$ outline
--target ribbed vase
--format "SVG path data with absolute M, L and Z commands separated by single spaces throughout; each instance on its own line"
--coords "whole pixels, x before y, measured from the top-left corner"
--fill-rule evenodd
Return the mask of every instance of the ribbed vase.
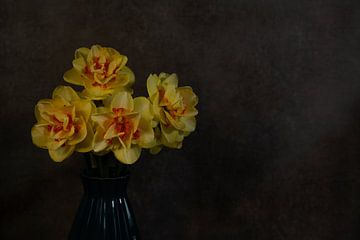
M 133 212 L 128 199 L 126 190 L 129 178 L 129 175 L 127 175 L 115 178 L 99 178 L 86 176 L 82 176 L 84 192 L 79 208 L 71 229 L 68 240 L 140 240 Z

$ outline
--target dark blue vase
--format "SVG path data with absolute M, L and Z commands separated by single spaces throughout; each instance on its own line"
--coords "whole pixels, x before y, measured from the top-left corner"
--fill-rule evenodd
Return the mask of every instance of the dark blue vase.
M 129 175 L 127 174 L 122 176 L 114 178 L 107 178 L 91 177 L 84 175 L 82 177 L 84 192 L 79 208 L 69 235 L 69 240 L 140 240 L 133 212 L 128 199 L 126 190 L 129 179 Z

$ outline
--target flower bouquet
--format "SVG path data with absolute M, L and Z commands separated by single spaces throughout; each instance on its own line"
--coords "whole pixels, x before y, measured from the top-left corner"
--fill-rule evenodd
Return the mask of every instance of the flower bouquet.
M 139 239 L 133 214 L 126 195 L 126 187 L 129 175 L 127 166 L 134 163 L 139 159 L 142 149 L 149 149 L 150 153 L 157 154 L 164 147 L 181 149 L 183 139 L 195 130 L 198 99 L 191 87 L 178 87 L 178 79 L 176 74 L 150 74 L 146 81 L 148 96 L 133 97 L 132 85 L 135 81 L 134 72 L 126 65 L 128 58 L 114 49 L 95 45 L 90 48 L 80 48 L 75 51 L 75 57 L 72 63 L 72 68 L 66 72 L 63 77 L 66 82 L 83 87 L 82 91 L 78 92 L 68 86 L 59 86 L 53 91 L 51 99 L 42 99 L 35 105 L 35 115 L 37 122 L 31 129 L 32 140 L 35 145 L 48 151 L 50 158 L 56 162 L 61 162 L 70 156 L 74 151 L 85 153 L 85 158 L 88 166 L 82 177 L 85 192 L 76 217 L 70 233 L 69 239 Z

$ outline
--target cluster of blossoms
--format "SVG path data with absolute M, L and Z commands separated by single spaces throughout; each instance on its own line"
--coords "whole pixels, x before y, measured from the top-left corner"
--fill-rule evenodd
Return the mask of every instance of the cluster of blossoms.
M 98 155 L 102 155 L 112 152 L 119 161 L 126 164 L 132 164 L 139 159 L 142 148 L 150 149 L 151 153 L 156 154 L 165 146 L 171 148 L 181 148 L 183 139 L 195 130 L 198 99 L 191 87 L 178 87 L 178 79 L 176 75 L 163 73 L 150 75 L 147 80 L 148 97 L 141 96 L 133 98 L 131 87 L 135 81 L 134 73 L 126 66 L 127 58 L 114 49 L 95 45 L 90 48 L 80 48 L 75 51 L 75 58 L 72 63 L 73 67 L 64 74 L 64 80 L 69 83 L 85 87 L 83 91 L 79 93 L 68 86 L 59 86 L 53 91 L 52 98 L 40 100 L 35 107 L 35 114 L 37 122 L 31 130 L 32 140 L 35 145 L 48 150 L 50 156 L 55 162 L 60 162 L 69 157 L 74 151 L 83 152 L 92 152 Z

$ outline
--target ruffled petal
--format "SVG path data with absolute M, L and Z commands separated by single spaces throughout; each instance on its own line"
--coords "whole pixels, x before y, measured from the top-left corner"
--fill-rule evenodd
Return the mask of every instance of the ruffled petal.
M 182 130 L 187 132 L 191 132 L 195 130 L 196 126 L 196 121 L 195 117 L 181 117 L 180 120 L 184 125 L 184 128 Z
M 119 135 L 117 131 L 116 132 L 115 124 L 112 124 L 106 131 L 106 132 L 103 138 L 109 140 L 107 139 L 111 139 L 117 137 L 119 136 L 117 135 Z
M 93 114 L 91 117 L 91 118 L 99 127 L 105 131 L 108 127 L 113 117 L 113 114 L 111 113 L 104 113 L 100 114 Z
M 45 149 L 47 148 L 47 145 L 49 137 L 49 132 L 47 128 L 47 126 L 41 125 L 34 125 L 31 130 L 32 142 L 38 147 Z
M 82 118 L 84 117 L 80 117 L 77 122 L 75 122 L 78 128 L 77 133 L 75 133 L 72 137 L 67 143 L 67 144 L 71 145 L 75 145 L 81 142 L 86 138 L 87 132 L 87 126 L 85 120 Z
M 160 81 L 159 77 L 155 74 L 150 74 L 147 79 L 147 90 L 150 98 L 156 93 L 158 92 L 158 86 L 160 85 Z
M 150 148 L 157 144 L 154 138 L 154 131 L 152 127 L 151 126 L 151 122 L 148 121 L 144 119 L 141 119 L 139 123 L 138 130 L 138 136 L 137 143 L 142 147 L 146 148 Z
M 113 151 L 116 158 L 121 162 L 125 164 L 132 164 L 136 162 L 139 158 L 141 153 L 141 148 L 138 146 L 134 145 L 130 147 L 132 148 L 122 148 L 114 150 Z
M 104 150 L 108 147 L 109 144 L 108 144 L 107 140 L 104 139 L 104 133 L 100 130 L 99 129 L 95 132 L 93 142 L 93 151 L 96 152 L 100 152 Z
M 143 97 L 136 97 L 134 100 L 134 111 L 139 113 L 141 114 L 141 118 L 143 118 L 149 121 L 154 118 L 153 117 L 152 107 L 150 102 L 147 98 Z
M 155 146 L 151 148 L 150 149 L 150 153 L 154 155 L 159 153 L 162 149 L 162 145 L 158 145 L 156 146 Z
M 63 74 L 63 79 L 67 82 L 73 84 L 83 86 L 84 84 L 84 80 L 80 73 L 76 70 L 73 68 L 65 72 L 64 76 Z
M 198 103 L 198 98 L 193 91 L 191 87 L 187 86 L 183 87 L 181 87 L 177 88 L 177 90 L 180 94 L 182 97 L 183 102 L 188 106 L 196 106 Z
M 47 143 L 47 148 L 50 149 L 55 150 L 61 147 L 62 146 L 64 146 L 66 141 L 68 140 L 64 139 L 57 140 L 53 139 L 49 139 L 49 141 Z
M 162 100 L 160 104 L 161 105 L 166 105 L 171 104 L 169 105 L 174 105 L 181 102 L 181 98 L 180 94 L 176 91 L 176 88 L 172 86 L 168 86 L 165 90 L 164 98 Z
M 169 87 L 176 88 L 178 87 L 178 79 L 177 75 L 173 73 L 174 74 L 169 75 L 162 83 L 162 84 L 165 88 Z
M 80 73 L 84 71 L 82 70 L 86 67 L 86 63 L 83 57 L 78 57 L 80 58 L 75 59 L 72 61 L 73 67 L 74 69 Z
M 86 59 L 88 54 L 89 54 L 90 49 L 88 48 L 82 47 L 78 49 L 75 52 L 75 58 L 84 57 L 82 58 Z
M 161 139 L 161 143 L 165 146 L 171 148 L 180 149 L 182 146 L 182 141 L 168 141 L 168 139 L 164 136 L 166 135 L 162 134 Z
M 75 150 L 75 146 L 65 145 L 61 147 L 60 147 L 55 150 L 51 149 L 48 150 L 50 156 L 53 160 L 53 161 L 57 162 L 61 162 L 65 159 L 69 157 L 74 151 Z
M 55 88 L 52 95 L 53 99 L 57 98 L 61 98 L 67 101 L 68 102 L 77 101 L 75 100 L 80 100 L 79 96 L 77 94 L 71 87 L 65 86 L 59 86 Z
M 163 124 L 161 124 L 161 130 L 163 135 L 167 141 L 167 142 L 171 143 L 175 142 L 179 142 L 183 140 L 183 136 L 181 134 L 180 135 L 178 130 L 171 126 L 166 126 Z
M 167 119 L 170 123 L 171 125 L 177 129 L 182 130 L 185 128 L 185 124 L 177 119 L 177 120 L 172 117 L 167 111 L 164 111 L 165 114 Z
M 90 117 L 92 112 L 96 107 L 92 101 L 86 100 L 78 100 L 73 102 L 74 106 L 75 105 L 76 116 L 82 116 L 86 122 L 87 122 Z
M 117 72 L 116 76 L 115 81 L 111 81 L 108 83 L 110 87 L 115 89 L 120 87 L 131 86 L 132 86 L 135 81 L 135 76 L 132 70 L 129 68 L 125 66 Z
M 45 119 L 42 118 L 39 111 L 38 107 L 36 104 L 34 112 L 36 120 L 37 120 L 38 124 L 41 124 L 46 123 Z
M 112 89 L 106 88 L 102 88 L 98 86 L 93 86 L 90 81 L 85 81 L 84 84 L 85 88 L 82 92 L 82 96 L 83 96 L 86 98 L 94 100 L 100 100 L 104 99 L 113 93 L 114 90 Z
M 133 99 L 129 93 L 127 92 L 118 92 L 113 98 L 111 102 L 111 109 L 116 108 L 120 108 L 125 109 L 131 112 L 134 108 L 134 103 Z
M 86 126 L 87 129 L 85 130 L 87 131 L 86 138 L 80 143 L 76 145 L 76 151 L 81 152 L 88 152 L 92 150 L 92 144 L 94 136 L 94 133 L 91 124 L 88 122 Z

